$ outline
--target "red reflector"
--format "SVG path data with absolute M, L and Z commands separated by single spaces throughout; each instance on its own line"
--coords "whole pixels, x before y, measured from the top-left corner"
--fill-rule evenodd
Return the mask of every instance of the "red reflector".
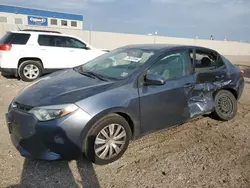
M 10 44 L 0 44 L 0 51 L 10 51 L 12 47 L 12 45 Z
M 244 76 L 244 71 L 242 69 L 240 72 L 241 77 L 242 76 Z

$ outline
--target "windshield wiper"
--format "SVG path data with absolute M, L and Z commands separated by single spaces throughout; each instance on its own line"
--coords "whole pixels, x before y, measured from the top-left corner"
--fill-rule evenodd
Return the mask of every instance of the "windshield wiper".
M 78 73 L 94 78 L 98 78 L 100 80 L 104 81 L 108 81 L 108 79 L 107 79 L 103 76 L 94 72 L 89 71 L 85 71 L 81 72 L 81 71 Z

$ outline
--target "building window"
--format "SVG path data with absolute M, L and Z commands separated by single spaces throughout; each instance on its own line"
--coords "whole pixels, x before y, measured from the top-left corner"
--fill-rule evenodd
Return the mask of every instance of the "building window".
M 77 22 L 75 21 L 71 21 L 71 26 L 73 27 L 77 27 Z
M 0 23 L 7 23 L 7 17 L 0 17 Z
M 63 26 L 67 26 L 67 21 L 65 20 L 61 20 L 61 25 Z
M 22 18 L 15 18 L 15 24 L 23 24 Z
M 57 25 L 57 19 L 51 19 L 50 23 L 51 21 L 51 25 Z

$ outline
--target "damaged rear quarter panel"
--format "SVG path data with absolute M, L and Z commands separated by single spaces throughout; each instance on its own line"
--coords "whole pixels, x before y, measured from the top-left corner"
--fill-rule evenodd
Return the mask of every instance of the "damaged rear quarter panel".
M 212 112 L 215 106 L 214 99 L 214 93 L 219 90 L 225 88 L 230 88 L 235 85 L 232 79 L 230 74 L 228 65 L 225 62 L 225 65 L 219 68 L 214 70 L 210 70 L 202 72 L 198 72 L 194 74 L 194 75 L 196 82 L 194 86 L 185 91 L 187 95 L 188 101 L 189 110 L 190 114 L 190 118 L 192 118 L 205 114 Z

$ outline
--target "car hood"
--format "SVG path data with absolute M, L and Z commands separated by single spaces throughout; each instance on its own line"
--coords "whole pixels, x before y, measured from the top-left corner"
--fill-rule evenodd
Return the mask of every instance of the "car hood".
M 33 107 L 51 105 L 63 104 L 74 103 L 91 96 L 104 91 L 108 89 L 113 86 L 114 82 L 106 81 L 102 81 L 98 79 L 91 78 L 80 74 L 72 69 L 56 72 L 48 76 L 42 78 L 36 81 L 22 90 L 18 96 L 14 100 L 18 103 Z

